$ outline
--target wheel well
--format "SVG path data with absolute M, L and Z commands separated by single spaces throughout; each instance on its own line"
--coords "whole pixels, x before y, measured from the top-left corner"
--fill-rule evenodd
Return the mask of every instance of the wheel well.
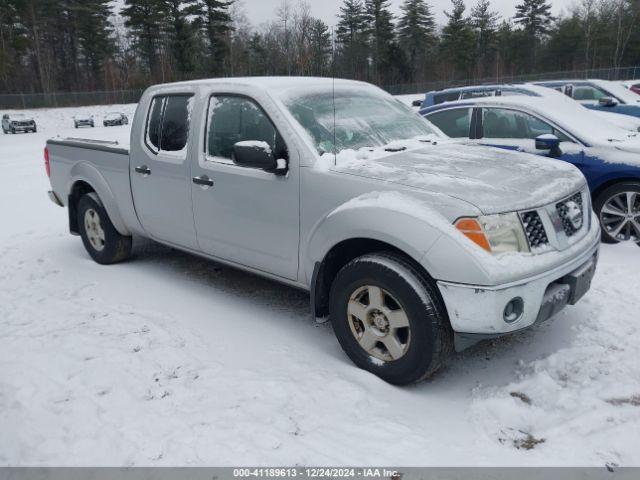
M 616 178 L 605 182 L 597 187 L 592 193 L 592 198 L 594 202 L 595 202 L 600 194 L 608 188 L 620 183 L 633 183 L 640 184 L 639 178 L 627 177 L 623 177 L 621 178 Z
M 95 189 L 89 184 L 83 181 L 77 181 L 73 186 L 69 195 L 68 208 L 70 233 L 79 234 L 79 229 L 77 221 L 77 206 L 79 201 L 82 196 L 88 193 L 95 193 Z
M 331 286 L 338 272 L 348 263 L 355 258 L 371 253 L 384 251 L 400 254 L 413 264 L 416 269 L 427 277 L 431 278 L 428 273 L 418 262 L 401 250 L 385 242 L 364 238 L 356 238 L 343 241 L 334 246 L 327 254 L 322 261 L 317 263 L 314 269 L 311 288 L 311 295 L 312 311 L 316 317 L 326 317 L 329 313 L 329 297 Z

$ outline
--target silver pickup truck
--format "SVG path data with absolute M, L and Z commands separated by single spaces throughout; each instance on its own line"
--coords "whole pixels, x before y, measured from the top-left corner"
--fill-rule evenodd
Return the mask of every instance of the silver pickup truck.
M 87 251 L 96 262 L 107 265 L 127 259 L 135 234 L 309 291 L 314 316 L 329 317 L 341 346 L 354 363 L 393 384 L 407 384 L 428 377 L 441 366 L 447 355 L 482 340 L 516 332 L 545 320 L 582 297 L 589 288 L 597 264 L 600 233 L 584 177 L 570 165 L 520 153 L 451 143 L 435 127 L 379 88 L 359 82 L 306 78 L 250 78 L 195 81 L 151 87 L 141 98 L 132 125 L 130 146 L 72 139 L 48 141 L 44 156 L 52 185 L 51 200 L 68 208 L 70 232 L 81 236 Z

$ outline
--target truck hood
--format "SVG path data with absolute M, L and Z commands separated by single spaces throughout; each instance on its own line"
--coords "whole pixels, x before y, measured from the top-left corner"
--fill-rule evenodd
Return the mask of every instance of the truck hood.
M 584 187 L 586 182 L 579 170 L 567 163 L 534 155 L 449 141 L 439 141 L 432 144 L 412 144 L 410 148 L 403 146 L 388 146 L 384 149 L 364 149 L 357 151 L 349 150 L 341 152 L 336 156 L 325 154 L 320 161 L 330 170 L 390 182 L 456 198 L 475 206 L 485 214 L 502 213 L 536 208 L 568 196 Z M 401 150 L 392 153 L 388 150 Z

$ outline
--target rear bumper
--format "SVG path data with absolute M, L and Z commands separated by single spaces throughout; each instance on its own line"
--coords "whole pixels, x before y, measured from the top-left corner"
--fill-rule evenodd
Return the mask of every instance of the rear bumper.
M 452 327 L 456 335 L 456 350 L 460 351 L 484 339 L 493 338 L 523 330 L 552 317 L 566 306 L 576 304 L 589 289 L 598 262 L 599 240 L 586 249 L 576 258 L 559 268 L 520 283 L 494 287 L 463 285 L 444 282 L 437 282 L 448 311 Z M 511 301 L 521 302 L 521 311 L 514 321 L 505 321 L 505 309 Z

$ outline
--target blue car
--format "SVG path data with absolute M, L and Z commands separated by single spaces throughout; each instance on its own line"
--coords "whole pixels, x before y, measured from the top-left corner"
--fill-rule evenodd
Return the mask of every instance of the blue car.
M 567 97 L 558 95 L 554 97 L 506 96 L 482 98 L 445 103 L 420 110 L 421 114 L 447 135 L 465 142 L 537 154 L 568 162 L 576 166 L 585 176 L 591 190 L 594 208 L 601 221 L 603 241 L 613 243 L 629 240 L 640 242 L 640 135 L 618 128 L 606 122 Z
M 536 96 L 523 86 L 511 85 L 482 85 L 480 86 L 472 86 L 451 88 L 437 91 L 431 91 L 425 94 L 425 98 L 421 104 L 421 108 L 425 108 L 441 104 L 447 102 L 469 99 L 497 96 L 501 96 L 502 94 L 507 92 L 511 95 L 515 95 Z
M 557 90 L 561 92 L 590 109 L 627 115 L 640 118 L 640 96 L 628 89 L 618 82 L 602 80 L 563 80 L 561 81 L 554 81 L 536 82 L 535 84 Z

